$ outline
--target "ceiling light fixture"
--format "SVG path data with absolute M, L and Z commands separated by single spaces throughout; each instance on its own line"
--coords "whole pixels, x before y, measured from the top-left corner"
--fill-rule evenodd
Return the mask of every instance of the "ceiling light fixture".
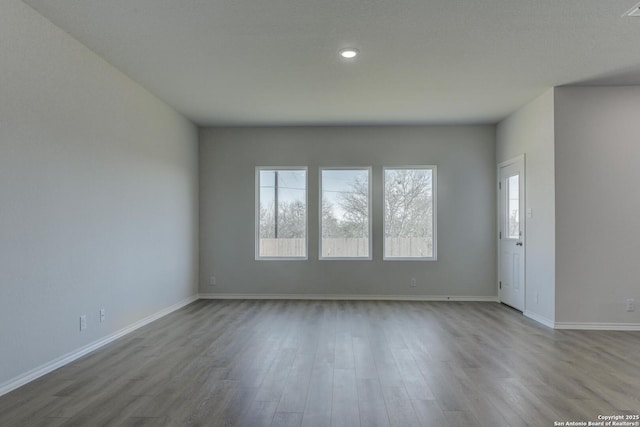
M 358 49 L 352 48 L 346 48 L 341 50 L 340 49 L 339 55 L 340 53 L 340 56 L 346 59 L 351 59 L 357 56 L 359 52 Z

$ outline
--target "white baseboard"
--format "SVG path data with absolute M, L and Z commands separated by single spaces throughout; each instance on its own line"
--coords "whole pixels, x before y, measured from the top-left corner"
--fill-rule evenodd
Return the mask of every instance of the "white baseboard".
M 0 396 L 10 392 L 32 381 L 76 360 L 83 356 L 108 344 L 144 326 L 181 308 L 197 300 L 199 296 L 195 295 L 184 300 L 159 311 L 107 336 L 53 360 L 16 377 L 0 385 Z
M 586 322 L 555 322 L 554 325 L 555 329 L 576 330 L 596 330 L 619 331 L 640 331 L 640 323 L 608 323 Z
M 555 323 L 551 320 L 545 317 L 533 312 L 525 310 L 523 314 L 525 316 L 541 324 L 550 328 L 554 328 L 555 327 Z
M 465 301 L 488 302 L 498 302 L 497 296 L 462 296 L 420 295 L 372 295 L 330 294 L 228 294 L 202 293 L 198 295 L 202 299 L 241 299 L 264 300 L 345 300 L 382 301 Z

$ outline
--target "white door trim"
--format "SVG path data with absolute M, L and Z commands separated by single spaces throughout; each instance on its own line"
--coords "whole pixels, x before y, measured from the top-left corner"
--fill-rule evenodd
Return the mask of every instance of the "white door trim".
M 522 169 L 521 173 L 522 185 L 522 191 L 520 196 L 523 201 L 523 211 L 521 214 L 522 220 L 521 229 L 522 235 L 521 240 L 523 244 L 522 248 L 523 264 L 523 278 L 522 289 L 524 301 L 522 309 L 523 314 L 526 310 L 527 305 L 526 294 L 526 204 L 526 157 L 524 153 L 508 160 L 498 163 L 496 170 L 496 189 L 498 197 L 496 199 L 497 204 L 496 211 L 496 227 L 497 231 L 496 235 L 497 243 L 497 281 L 496 286 L 497 290 L 498 300 L 502 302 L 502 294 L 500 284 L 502 280 L 501 257 L 502 253 L 501 248 L 502 239 L 501 238 L 501 208 L 502 198 L 499 187 L 501 184 L 501 179 L 500 172 L 502 168 L 522 161 Z

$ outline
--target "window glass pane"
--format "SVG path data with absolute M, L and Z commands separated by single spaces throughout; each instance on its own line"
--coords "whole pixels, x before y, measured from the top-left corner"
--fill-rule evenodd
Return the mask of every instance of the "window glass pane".
M 396 169 L 386 168 L 384 172 L 384 218 L 385 222 L 384 239 L 384 258 L 434 258 L 434 223 L 433 176 L 434 170 L 430 168 L 400 168 Z
M 306 239 L 307 222 L 306 189 L 306 169 L 259 169 L 259 188 L 258 237 L 258 257 L 306 257 L 307 244 Z
M 520 237 L 519 209 L 519 175 L 515 175 L 508 178 L 507 183 L 508 198 L 507 227 L 507 237 L 517 239 Z
M 370 193 L 369 180 L 370 169 L 322 169 L 321 174 L 321 258 L 369 258 L 370 254 L 369 234 L 370 230 L 370 220 L 369 197 Z

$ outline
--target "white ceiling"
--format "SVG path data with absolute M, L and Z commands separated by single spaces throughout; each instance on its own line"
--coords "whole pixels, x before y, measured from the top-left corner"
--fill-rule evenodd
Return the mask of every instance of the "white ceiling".
M 199 125 L 245 125 L 495 123 L 551 86 L 571 84 L 640 84 L 640 18 L 621 17 L 639 0 L 161 0 L 24 0 L 32 7 Z M 338 58 L 337 51 L 347 46 L 357 47 L 362 54 L 352 63 Z

